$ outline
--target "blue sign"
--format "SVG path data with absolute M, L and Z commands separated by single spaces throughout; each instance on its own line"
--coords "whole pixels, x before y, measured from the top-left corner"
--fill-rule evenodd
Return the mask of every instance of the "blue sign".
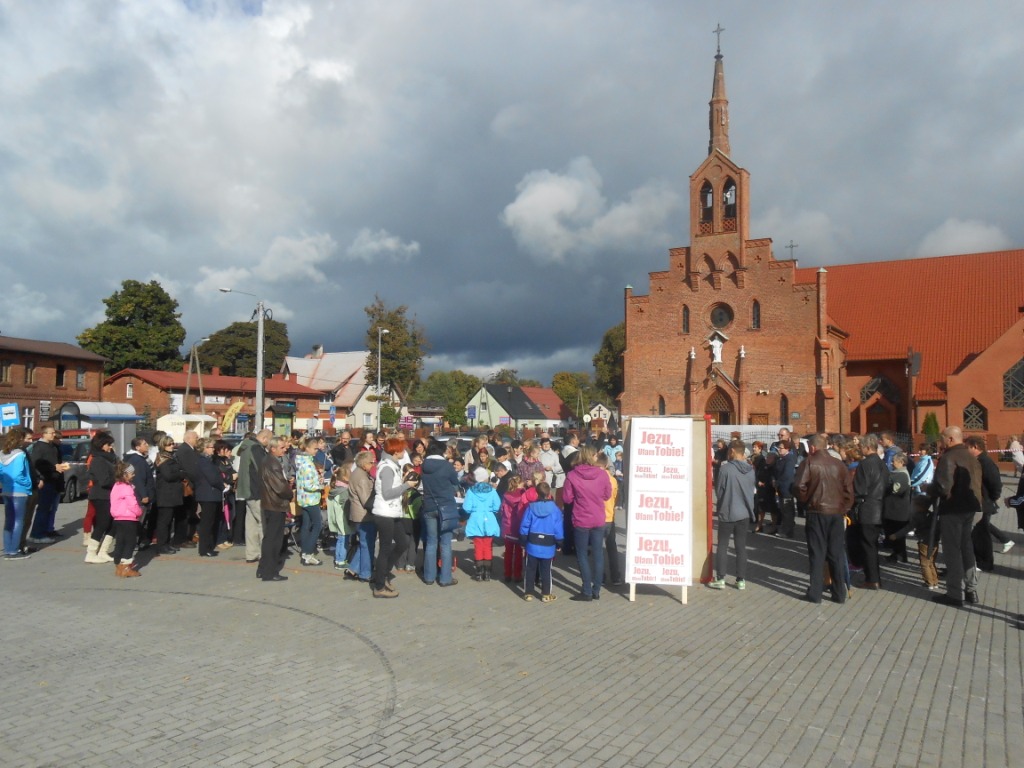
M 476 406 L 467 406 L 467 418 L 471 419 L 475 419 L 476 417 L 477 410 Z
M 20 412 L 18 403 L 9 403 L 0 405 L 0 426 L 5 427 L 12 427 L 20 425 Z
M 334 425 L 336 420 L 337 411 L 336 406 L 332 405 L 329 409 L 329 419 L 331 424 Z

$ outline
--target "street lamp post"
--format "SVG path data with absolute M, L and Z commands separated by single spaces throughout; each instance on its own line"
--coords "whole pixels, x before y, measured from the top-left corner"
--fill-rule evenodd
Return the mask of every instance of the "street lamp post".
M 255 408 L 256 421 L 253 431 L 258 432 L 263 428 L 264 408 L 264 321 L 267 310 L 262 299 L 254 294 L 231 288 L 219 288 L 222 293 L 237 293 L 249 296 L 257 299 L 257 306 L 254 314 L 257 319 L 256 379 Z
M 382 336 L 389 333 L 388 329 L 378 326 L 377 375 L 377 385 L 376 389 L 377 399 L 377 431 L 380 432 L 381 428 L 381 364 Z

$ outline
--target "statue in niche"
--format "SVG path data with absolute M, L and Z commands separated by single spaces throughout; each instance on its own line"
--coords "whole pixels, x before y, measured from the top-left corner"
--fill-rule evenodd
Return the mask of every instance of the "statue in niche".
M 709 346 L 712 352 L 713 358 L 712 363 L 722 363 L 722 352 L 724 344 L 720 338 L 714 337 L 709 342 Z

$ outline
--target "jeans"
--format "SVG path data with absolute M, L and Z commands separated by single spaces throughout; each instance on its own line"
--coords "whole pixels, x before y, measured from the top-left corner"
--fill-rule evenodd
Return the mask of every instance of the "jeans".
M 56 486 L 45 482 L 38 492 L 38 498 L 35 516 L 30 535 L 33 538 L 43 538 L 51 531 L 55 530 L 55 520 L 60 498 Z
M 23 496 L 4 495 L 5 516 L 3 541 L 5 555 L 17 554 L 20 549 L 21 538 L 28 496 Z
M 439 518 L 425 513 L 421 519 L 423 527 L 424 539 L 423 580 L 432 584 L 436 579 L 440 585 L 450 584 L 452 580 L 452 569 L 453 565 L 452 548 L 453 532 L 439 533 Z M 438 573 L 438 556 L 441 560 L 440 573 Z
M 311 555 L 315 553 L 317 541 L 323 526 L 323 521 L 321 511 L 318 505 L 302 507 L 302 517 L 299 537 L 302 555 Z
M 358 525 L 357 533 L 358 541 L 354 556 L 350 562 L 349 569 L 357 575 L 360 580 L 367 581 L 371 578 L 374 559 L 374 551 L 377 535 L 376 525 L 371 515 L 367 515 Z
M 724 580 L 726 576 L 729 541 L 732 537 L 736 553 L 736 577 L 738 581 L 745 581 L 747 557 L 746 548 L 746 539 L 749 526 L 749 520 L 745 518 L 743 520 L 731 522 L 718 521 L 718 536 L 717 549 L 715 555 L 715 568 L 718 579 Z
M 599 597 L 604 568 L 604 525 L 594 528 L 574 528 L 574 542 L 582 583 L 581 593 L 588 596 Z
M 334 560 L 336 564 L 347 562 L 347 551 L 349 540 L 348 536 L 339 533 L 336 538 L 335 553 Z
M 526 595 L 534 593 L 538 570 L 540 577 L 540 582 L 542 595 L 546 595 L 551 594 L 552 590 L 551 568 L 552 564 L 552 558 L 539 558 L 528 555 L 526 558 L 526 571 L 524 589 Z

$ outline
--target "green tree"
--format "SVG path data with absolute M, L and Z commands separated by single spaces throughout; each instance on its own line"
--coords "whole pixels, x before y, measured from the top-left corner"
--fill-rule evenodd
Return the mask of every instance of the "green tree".
M 253 322 L 236 322 L 210 335 L 209 340 L 198 346 L 197 350 L 202 370 L 207 373 L 216 365 L 224 375 L 253 377 L 256 369 L 257 323 Z M 269 319 L 264 322 L 264 378 L 280 370 L 290 347 L 286 323 Z
M 604 400 L 609 404 L 615 400 L 624 390 L 624 375 L 623 354 L 625 350 L 625 323 L 623 322 L 609 329 L 604 335 L 599 349 L 592 360 L 595 370 L 595 385 L 599 395 L 597 399 Z
M 489 383 L 498 384 L 503 384 L 522 387 L 543 387 L 542 383 L 538 380 L 519 377 L 518 370 L 514 369 L 503 368 L 493 374 L 488 378 Z
M 397 424 L 399 417 L 399 411 L 389 403 L 381 403 L 380 410 L 381 425 L 386 425 L 393 426 Z
M 583 413 L 577 413 L 579 401 L 582 399 L 583 412 L 587 412 L 590 406 L 597 398 L 597 394 L 589 372 L 566 372 L 557 372 L 553 377 L 551 388 L 566 405 L 575 416 L 580 417 Z
M 454 405 L 449 405 L 446 409 L 443 416 L 445 422 L 452 426 L 465 426 L 467 422 L 465 412 L 465 406 L 461 407 Z
M 171 297 L 157 281 L 146 283 L 126 279 L 119 290 L 102 301 L 106 306 L 106 319 L 78 335 L 77 340 L 81 347 L 109 359 L 104 371 L 111 373 L 128 368 L 155 370 L 180 370 L 181 358 L 180 348 L 185 339 L 186 331 L 180 321 L 177 301 Z
M 459 370 L 451 371 L 434 371 L 416 388 L 416 401 L 424 403 L 434 403 L 443 405 L 446 409 L 453 408 L 464 410 L 466 405 L 470 399 L 479 389 L 483 381 L 478 377 Z
M 924 433 L 928 442 L 933 444 L 938 442 L 941 435 L 941 431 L 939 427 L 937 416 L 934 412 L 928 412 L 925 416 L 922 427 Z
M 376 386 L 378 351 L 378 327 L 389 331 L 381 337 L 381 374 L 382 388 L 391 394 L 397 385 L 406 397 L 412 396 L 418 386 L 423 366 L 423 358 L 429 347 L 425 332 L 415 319 L 407 317 L 408 307 L 404 305 L 394 308 L 388 308 L 379 296 L 375 296 L 375 302 L 364 309 L 370 321 L 366 337 L 368 352 L 366 367 L 366 383 Z

